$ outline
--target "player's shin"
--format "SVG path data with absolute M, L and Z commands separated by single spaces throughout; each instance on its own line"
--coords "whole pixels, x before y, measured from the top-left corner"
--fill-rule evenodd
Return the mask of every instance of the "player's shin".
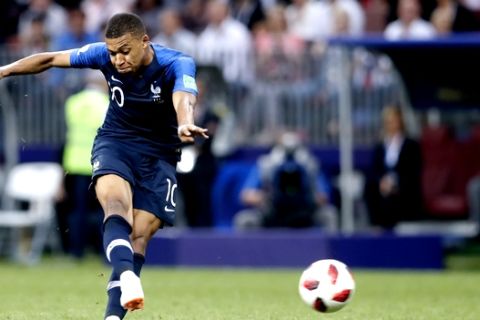
M 120 275 L 125 271 L 133 271 L 133 250 L 131 245 L 129 236 L 132 230 L 132 228 L 124 218 L 118 215 L 113 215 L 108 217 L 104 223 L 103 230 L 103 243 L 106 257 L 112 266 L 114 274 Z
M 139 277 L 140 277 L 141 270 L 145 262 L 145 258 L 142 254 L 138 253 L 134 253 L 133 262 L 134 273 Z

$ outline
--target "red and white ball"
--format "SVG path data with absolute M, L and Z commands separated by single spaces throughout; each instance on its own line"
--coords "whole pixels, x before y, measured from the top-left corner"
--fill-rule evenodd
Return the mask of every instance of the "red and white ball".
M 303 271 L 299 283 L 299 292 L 303 301 L 317 311 L 324 313 L 328 313 L 337 311 L 343 308 L 351 301 L 355 291 L 355 282 L 352 274 L 348 267 L 344 263 L 337 260 L 329 259 L 325 259 L 316 261 Z

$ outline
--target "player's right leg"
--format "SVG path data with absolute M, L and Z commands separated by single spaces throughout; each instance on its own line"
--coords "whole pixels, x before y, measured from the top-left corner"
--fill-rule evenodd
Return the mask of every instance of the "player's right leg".
M 131 310 L 142 309 L 144 302 L 144 296 L 139 277 L 134 272 L 134 258 L 133 249 L 130 240 L 130 234 L 132 231 L 133 218 L 132 199 L 132 192 L 129 182 L 117 175 L 111 174 L 107 174 L 96 178 L 95 190 L 100 203 L 105 213 L 103 241 L 106 258 L 112 264 L 112 277 L 109 283 L 109 304 L 107 305 L 106 320 L 110 316 L 116 316 L 121 320 L 124 315 L 124 311 L 118 308 L 118 303 L 115 301 L 118 297 L 118 287 L 120 288 L 121 294 L 120 299 L 123 309 Z

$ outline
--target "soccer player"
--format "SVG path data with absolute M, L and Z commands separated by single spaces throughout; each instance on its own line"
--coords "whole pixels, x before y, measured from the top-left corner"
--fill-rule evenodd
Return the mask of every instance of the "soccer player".
M 109 297 L 105 315 L 106 320 L 123 319 L 127 310 L 143 309 L 144 295 L 139 276 L 148 242 L 158 229 L 166 225 L 173 225 L 175 216 L 176 164 L 179 159 L 181 143 L 192 143 L 197 135 L 208 139 L 207 130 L 194 124 L 193 115 L 197 91 L 195 76 L 196 69 L 193 59 L 179 52 L 151 43 L 142 22 L 138 16 L 128 13 L 115 14 L 108 22 L 105 31 L 105 42 L 90 44 L 78 49 L 34 54 L 7 65 L 0 67 L 0 78 L 16 75 L 38 73 L 53 67 L 99 69 L 104 75 L 110 87 L 110 103 L 105 120 L 96 137 L 92 152 L 93 179 L 92 184 L 105 215 L 103 227 L 103 242 L 106 257 L 112 266 L 112 274 L 107 289 Z

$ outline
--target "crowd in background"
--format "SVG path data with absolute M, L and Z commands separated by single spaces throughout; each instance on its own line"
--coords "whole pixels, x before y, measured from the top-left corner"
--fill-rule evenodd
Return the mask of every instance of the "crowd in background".
M 278 124 L 293 120 L 286 116 L 292 106 L 303 111 L 313 106 L 318 114 L 326 114 L 327 119 L 337 119 L 338 86 L 330 79 L 341 61 L 336 51 L 325 51 L 325 40 L 334 37 L 360 37 L 365 35 L 385 38 L 392 41 L 414 39 L 434 39 L 454 33 L 480 31 L 480 0 L 290 0 L 77 0 L 12 0 L 0 2 L 0 46 L 24 55 L 45 51 L 75 48 L 96 41 L 102 41 L 105 22 L 115 13 L 127 11 L 136 13 L 142 18 L 152 41 L 193 55 L 199 66 L 216 65 L 227 87 L 240 95 L 231 101 L 220 101 L 222 97 L 212 97 L 212 92 L 221 96 L 221 90 L 210 87 L 200 92 L 208 96 L 199 96 L 198 122 L 209 127 L 212 137 L 226 126 L 229 111 L 238 111 L 240 103 L 248 116 L 244 129 L 259 119 L 258 112 L 265 112 L 263 127 L 269 135 L 268 142 L 275 141 L 273 133 Z M 382 140 L 377 149 L 377 167 L 372 169 L 375 173 L 367 183 L 366 197 L 372 221 L 382 227 L 391 228 L 401 219 L 399 211 L 392 217 L 380 216 L 386 207 L 412 212 L 420 211 L 420 199 L 411 199 L 410 184 L 406 188 L 400 178 L 392 173 L 402 161 L 400 143 L 393 143 L 393 149 Z M 188 226 L 207 227 L 213 226 L 210 190 L 218 169 L 215 159 L 220 145 L 212 145 L 212 139 L 196 147 L 197 165 L 191 172 L 179 174 L 179 183 L 185 197 L 184 217 Z M 385 56 L 376 56 L 360 48 L 353 51 L 352 92 L 370 90 L 374 88 L 396 92 L 391 61 Z M 48 71 L 46 80 L 63 102 L 84 89 L 88 74 L 81 70 L 57 70 Z M 363 118 L 380 118 L 376 109 L 361 105 L 362 99 L 352 99 L 357 108 L 354 112 L 353 127 L 360 126 Z M 319 125 L 315 122 L 310 129 L 308 114 L 299 121 L 301 127 L 308 131 L 328 130 L 333 140 L 338 138 L 338 123 L 333 121 Z M 320 192 L 321 197 L 314 193 L 315 203 L 308 202 L 310 214 L 323 214 L 332 201 L 325 196 L 326 192 Z M 220 81 L 211 81 L 212 72 L 199 72 L 199 87 L 219 85 Z M 254 83 L 249 103 L 244 103 L 244 93 Z M 413 185 L 420 186 L 421 171 L 414 178 Z M 305 56 L 323 56 L 323 59 L 305 61 Z M 385 153 L 391 156 L 392 151 L 394 160 L 384 164 Z M 400 204 L 419 205 L 404 210 Z M 315 225 L 315 220 L 309 216 L 308 224 Z M 232 145 L 232 136 L 223 139 Z M 253 206 L 243 197 L 244 206 Z M 268 225 L 265 221 L 257 221 L 256 225 Z M 317 61 L 327 62 L 317 67 Z M 339 219 L 333 219 L 334 229 Z M 421 165 L 421 160 L 411 166 Z M 404 140 L 403 132 L 399 135 Z
M 22 55 L 45 51 L 63 50 L 82 46 L 88 43 L 102 40 L 102 30 L 107 19 L 115 13 L 125 11 L 136 12 L 145 22 L 148 34 L 153 41 L 194 56 L 198 65 L 215 65 L 222 71 L 224 80 L 238 97 L 251 87 L 253 80 L 297 86 L 296 92 L 300 99 L 310 98 L 317 87 L 337 87 L 331 84 L 329 67 L 337 65 L 338 59 L 335 52 L 325 50 L 325 40 L 334 37 L 360 37 L 366 35 L 386 38 L 391 40 L 410 39 L 429 39 L 454 33 L 480 31 L 480 0 L 472 0 L 238 0 L 56 0 L 11 0 L 0 3 L 0 18 L 3 23 L 0 33 L 0 45 Z M 391 67 L 387 59 L 373 60 L 365 53 L 355 51 L 354 59 L 361 66 L 354 73 L 354 82 L 363 85 L 389 86 Z M 47 81 L 60 96 L 60 100 L 82 89 L 85 84 L 83 71 L 53 70 L 47 74 Z M 278 114 L 267 111 L 270 122 L 278 122 Z M 308 57 L 328 62 L 321 66 L 312 62 Z M 239 107 L 234 103 L 241 99 L 234 99 L 230 106 L 236 113 Z M 253 93 L 275 92 L 272 88 L 253 91 Z M 272 102 L 260 102 L 268 109 Z M 321 74 L 327 74 L 327 79 L 320 79 Z
M 165 0 L 11 0 L 2 1 L 0 15 L 4 26 L 0 32 L 0 43 L 16 46 L 22 46 L 31 51 L 37 51 L 49 48 L 56 49 L 62 46 L 76 45 L 78 41 L 88 41 L 100 36 L 105 22 L 112 14 L 123 11 L 135 12 L 145 21 L 149 35 L 160 42 L 190 52 L 195 49 L 194 46 L 208 46 L 211 35 L 220 36 L 219 29 L 223 30 L 226 39 L 233 45 L 241 46 L 252 39 L 258 50 L 268 50 L 266 44 L 270 41 L 279 39 L 270 39 L 268 35 L 284 34 L 284 38 L 278 45 L 289 44 L 287 49 L 293 51 L 300 50 L 306 43 L 340 35 L 358 36 L 374 33 L 384 33 L 387 39 L 414 38 L 428 38 L 455 32 L 479 31 L 479 19 L 480 1 L 476 0 L 268 0 L 186 0 L 179 1 Z M 229 17 L 225 17 L 225 11 L 228 7 Z
M 148 33 L 153 41 L 193 55 L 199 65 L 215 65 L 222 70 L 224 79 L 241 94 L 255 79 L 291 84 L 314 78 L 319 72 L 305 57 L 322 55 L 334 62 L 335 58 L 325 54 L 325 40 L 334 37 L 360 37 L 366 35 L 380 36 L 390 40 L 411 39 L 429 39 L 454 33 L 480 31 L 480 1 L 475 0 L 260 0 L 102 0 L 13 0 L 0 3 L 0 18 L 3 23 L 0 33 L 0 44 L 23 55 L 44 51 L 53 51 L 80 47 L 88 43 L 102 40 L 102 30 L 107 19 L 115 13 L 125 11 L 136 12 L 145 22 Z M 84 76 L 78 71 L 53 70 L 48 77 L 48 82 L 59 91 L 61 100 L 80 90 L 84 84 Z M 312 91 L 307 86 L 303 86 L 302 91 Z M 381 80 L 382 85 L 389 82 Z
M 0 18 L 3 24 L 0 34 L 0 43 L 27 53 L 74 48 L 102 38 L 102 30 L 107 19 L 115 13 L 123 11 L 136 12 L 145 22 L 148 33 L 153 41 L 195 55 L 200 63 L 218 62 L 218 56 L 229 56 L 229 61 L 221 66 L 226 79 L 247 83 L 251 80 L 249 72 L 240 72 L 251 67 L 242 52 L 255 52 L 259 58 L 260 64 L 275 52 L 282 52 L 293 64 L 306 50 L 318 50 L 317 45 L 327 38 L 341 36 L 357 37 L 368 34 L 383 35 L 388 39 L 425 39 L 443 36 L 452 33 L 476 31 L 480 30 L 480 1 L 476 0 L 265 0 L 163 0 L 11 0 L 0 3 Z M 286 76 L 282 71 L 274 68 L 269 71 L 277 76 Z M 62 77 L 58 75 L 51 80 L 55 84 L 61 83 Z

